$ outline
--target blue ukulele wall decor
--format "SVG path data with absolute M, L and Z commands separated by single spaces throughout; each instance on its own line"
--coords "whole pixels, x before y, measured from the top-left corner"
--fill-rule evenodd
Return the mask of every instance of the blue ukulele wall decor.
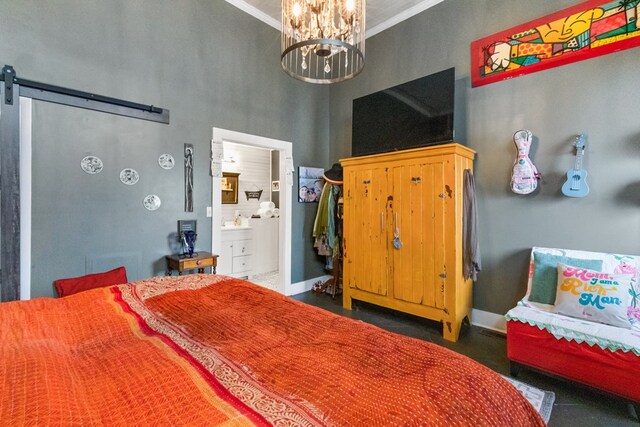
M 577 198 L 584 197 L 589 194 L 589 188 L 586 181 L 587 171 L 582 168 L 582 163 L 585 150 L 585 136 L 582 134 L 576 137 L 575 147 L 576 151 L 576 155 L 574 168 L 570 169 L 567 173 L 567 180 L 562 187 L 562 192 L 565 196 Z

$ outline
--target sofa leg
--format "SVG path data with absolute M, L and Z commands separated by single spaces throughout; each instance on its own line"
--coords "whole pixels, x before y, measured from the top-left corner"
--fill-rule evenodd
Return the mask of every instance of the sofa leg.
M 519 374 L 522 367 L 522 365 L 516 362 L 512 361 L 510 361 L 510 375 L 513 377 L 517 377 Z

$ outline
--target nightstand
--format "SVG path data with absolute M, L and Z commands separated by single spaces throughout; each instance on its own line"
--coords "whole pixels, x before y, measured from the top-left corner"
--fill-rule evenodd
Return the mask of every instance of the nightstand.
M 185 255 L 176 255 L 166 256 L 167 264 L 167 268 L 166 275 L 171 277 L 173 270 L 177 270 L 179 275 L 182 275 L 185 270 L 190 270 L 197 269 L 199 273 L 205 273 L 205 268 L 211 267 L 212 274 L 216 274 L 217 259 L 219 255 L 212 254 L 208 252 L 199 251 L 192 257 Z

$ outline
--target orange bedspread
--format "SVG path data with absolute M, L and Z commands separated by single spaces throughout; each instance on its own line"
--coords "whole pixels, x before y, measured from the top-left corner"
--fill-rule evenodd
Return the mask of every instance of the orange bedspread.
M 225 425 L 279 425 L 302 426 L 333 425 L 368 426 L 544 426 L 542 419 L 523 397 L 500 376 L 472 360 L 435 345 L 390 333 L 375 327 L 308 306 L 241 280 L 209 275 L 154 278 L 128 285 L 92 290 L 61 299 L 40 299 L 0 304 L 0 424 L 5 425 Z

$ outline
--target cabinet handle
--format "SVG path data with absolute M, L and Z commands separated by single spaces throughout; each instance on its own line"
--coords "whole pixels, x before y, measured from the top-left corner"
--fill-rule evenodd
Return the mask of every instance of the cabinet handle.
M 381 212 L 381 232 L 384 232 L 384 212 Z

